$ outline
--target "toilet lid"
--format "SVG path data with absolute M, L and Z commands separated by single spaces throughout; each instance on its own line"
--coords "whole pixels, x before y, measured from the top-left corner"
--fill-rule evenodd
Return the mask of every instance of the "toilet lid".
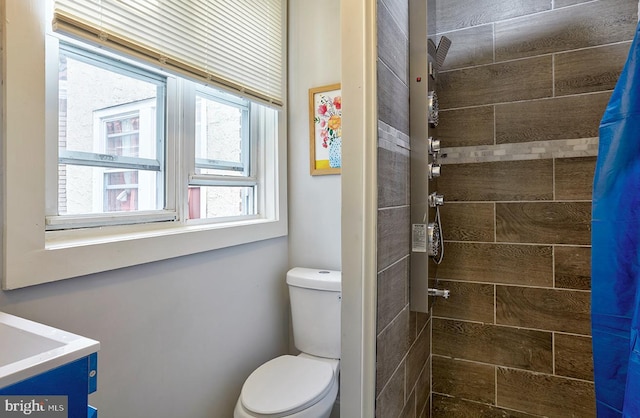
M 275 415 L 285 413 L 294 413 L 309 407 L 321 399 L 330 391 L 334 376 L 332 367 L 327 363 L 321 361 L 289 355 L 285 355 L 269 361 L 258 368 L 250 375 L 244 384 L 241 393 L 242 405 L 251 412 L 267 415 Z

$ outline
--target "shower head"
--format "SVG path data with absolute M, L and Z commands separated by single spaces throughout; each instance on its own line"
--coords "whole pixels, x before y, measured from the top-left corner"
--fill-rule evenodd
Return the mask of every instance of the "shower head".
M 432 39 L 428 39 L 427 45 L 428 51 L 427 49 L 428 55 L 429 55 L 435 59 L 437 51 L 437 47 L 433 40 Z
M 437 46 L 435 58 L 438 70 L 442 68 L 442 67 L 452 42 L 450 39 L 445 36 L 442 36 Z

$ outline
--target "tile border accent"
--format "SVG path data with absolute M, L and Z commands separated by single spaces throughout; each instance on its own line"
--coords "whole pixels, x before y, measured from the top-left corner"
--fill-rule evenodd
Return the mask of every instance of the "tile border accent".
M 378 120 L 378 147 L 394 152 L 398 152 L 406 150 L 406 155 L 408 155 L 410 150 L 410 136 L 392 127 L 381 120 Z
M 522 143 L 443 148 L 441 152 L 440 164 L 455 164 L 527 160 L 597 156 L 598 150 L 598 137 L 586 138 L 526 142 Z

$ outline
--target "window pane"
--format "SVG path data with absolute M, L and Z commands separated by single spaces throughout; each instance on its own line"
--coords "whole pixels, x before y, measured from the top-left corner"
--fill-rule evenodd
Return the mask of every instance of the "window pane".
M 254 187 L 225 187 L 221 186 L 211 187 L 190 187 L 188 195 L 189 203 L 189 219 L 225 217 L 230 216 L 250 215 L 255 214 L 254 203 Z
M 108 169 L 100 167 L 92 167 L 68 164 L 60 164 L 59 169 L 60 177 L 66 183 L 58 188 L 64 192 L 59 194 L 59 215 L 70 215 L 142 210 L 154 210 L 158 208 L 156 184 L 157 173 L 153 171 Z
M 239 175 L 248 175 L 247 169 L 248 155 L 248 132 L 244 132 L 248 123 L 248 111 L 246 107 L 241 107 L 224 103 L 202 96 L 196 96 L 196 135 L 195 142 L 196 174 Z
M 155 159 L 157 155 L 157 132 L 156 110 L 158 98 L 158 84 L 110 70 L 82 61 L 71 56 L 61 55 L 59 79 L 60 86 L 59 121 L 59 148 L 71 151 L 80 151 Z M 118 112 L 118 116 L 111 121 L 107 116 Z M 103 126 L 95 126 L 102 121 Z
M 164 208 L 164 176 L 162 162 L 164 158 L 164 92 L 166 82 L 163 78 L 109 59 L 66 48 L 60 49 L 59 74 L 59 126 L 58 145 L 60 160 L 58 175 L 58 215 L 64 215 L 143 210 L 158 210 Z

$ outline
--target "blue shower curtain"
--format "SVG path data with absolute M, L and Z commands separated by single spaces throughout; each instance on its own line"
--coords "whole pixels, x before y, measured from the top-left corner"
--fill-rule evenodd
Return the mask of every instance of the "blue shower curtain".
M 640 292 L 640 44 L 639 25 L 627 61 L 610 100 L 600 125 L 599 153 L 595 170 L 592 215 L 592 330 L 597 413 L 599 418 L 619 417 L 640 418 Z

